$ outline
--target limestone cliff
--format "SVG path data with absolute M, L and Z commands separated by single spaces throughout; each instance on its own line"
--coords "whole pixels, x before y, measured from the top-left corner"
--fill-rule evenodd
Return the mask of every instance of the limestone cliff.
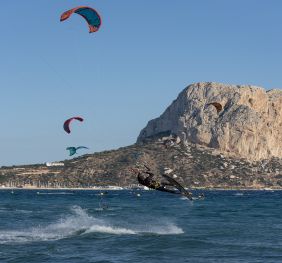
M 193 84 L 184 89 L 160 117 L 149 121 L 146 127 L 141 131 L 137 141 L 139 143 L 149 138 L 161 136 L 165 134 L 172 134 L 178 136 L 184 143 L 191 142 L 220 150 L 238 157 L 242 157 L 252 160 L 268 159 L 272 157 L 277 157 L 282 158 L 282 90 L 271 90 L 267 91 L 260 87 L 245 85 L 226 85 L 218 83 L 205 82 Z

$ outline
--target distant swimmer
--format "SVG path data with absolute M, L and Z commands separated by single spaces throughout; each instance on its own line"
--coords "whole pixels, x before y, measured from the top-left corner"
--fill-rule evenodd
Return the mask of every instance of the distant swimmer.
M 180 194 L 187 197 L 188 199 L 192 200 L 192 194 L 193 193 L 189 192 L 176 181 L 172 178 L 167 175 L 162 175 L 166 180 L 166 182 L 162 182 L 156 178 L 156 176 L 152 173 L 150 168 L 148 166 L 144 165 L 145 169 L 140 170 L 140 169 L 135 168 L 131 169 L 136 175 L 137 173 L 137 178 L 139 183 L 149 188 L 164 192 L 166 192 L 176 194 Z
M 100 198 L 101 196 L 99 203 L 100 210 L 108 210 L 109 206 L 105 201 L 103 197 L 104 195 L 108 193 L 107 191 L 105 192 L 101 192 L 100 194 Z

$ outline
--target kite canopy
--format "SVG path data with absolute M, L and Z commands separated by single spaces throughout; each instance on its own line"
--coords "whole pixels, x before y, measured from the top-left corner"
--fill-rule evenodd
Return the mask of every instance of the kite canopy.
M 66 132 L 69 133 L 71 132 L 70 128 L 70 124 L 73 120 L 77 120 L 81 122 L 83 121 L 83 118 L 79 117 L 73 117 L 71 118 L 66 120 L 64 123 L 63 127 Z
M 87 22 L 89 27 L 89 33 L 92 33 L 98 31 L 101 25 L 102 21 L 100 16 L 95 9 L 85 6 L 78 6 L 80 7 L 76 7 L 65 12 L 61 15 L 60 21 L 63 21 L 67 19 L 74 13 L 78 14 L 84 18 Z
M 66 150 L 69 150 L 69 156 L 71 156 L 75 154 L 76 152 L 76 148 L 74 147 L 67 147 Z
M 222 109 L 223 108 L 221 104 L 217 102 L 213 102 L 206 105 L 213 105 L 216 109 L 218 114 Z
M 71 156 L 75 154 L 76 154 L 77 150 L 82 149 L 89 149 L 89 148 L 84 146 L 80 146 L 78 147 L 67 147 L 66 150 L 69 150 L 69 156 Z

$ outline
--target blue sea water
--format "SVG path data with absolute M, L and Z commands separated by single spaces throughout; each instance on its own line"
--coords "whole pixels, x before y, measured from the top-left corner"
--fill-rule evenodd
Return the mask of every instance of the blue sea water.
M 0 190 L 0 262 L 14 263 L 19 262 L 85 263 L 90 262 L 147 262 L 237 262 L 282 262 L 282 191 L 205 191 L 205 199 L 192 201 L 170 194 L 153 191 L 110 191 L 102 196 L 99 191 L 45 190 L 16 190 L 4 190 Z

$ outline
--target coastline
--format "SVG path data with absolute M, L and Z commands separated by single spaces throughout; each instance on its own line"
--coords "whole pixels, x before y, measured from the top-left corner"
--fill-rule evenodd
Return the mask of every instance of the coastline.
M 0 191 L 3 190 L 87 190 L 102 191 L 100 190 L 106 191 L 104 190 L 110 191 L 115 190 L 113 191 L 122 190 L 126 190 L 130 188 L 111 187 L 102 187 L 80 188 L 79 187 L 73 188 L 57 188 L 51 187 L 47 188 L 43 187 L 2 187 L 1 186 Z
M 49 190 L 53 191 L 57 190 L 76 191 L 81 191 L 85 190 L 90 191 L 88 190 L 95 191 L 112 191 L 131 190 L 135 190 L 154 191 L 154 189 L 145 190 L 141 187 L 120 187 L 111 186 L 107 187 L 101 187 L 81 188 L 77 187 L 73 188 L 50 188 L 52 187 L 47 188 L 39 187 L 1 187 L 0 190 Z M 209 188 L 200 187 L 196 188 L 191 188 L 186 190 L 196 191 L 200 190 L 209 191 L 282 191 L 282 188 L 215 188 Z

